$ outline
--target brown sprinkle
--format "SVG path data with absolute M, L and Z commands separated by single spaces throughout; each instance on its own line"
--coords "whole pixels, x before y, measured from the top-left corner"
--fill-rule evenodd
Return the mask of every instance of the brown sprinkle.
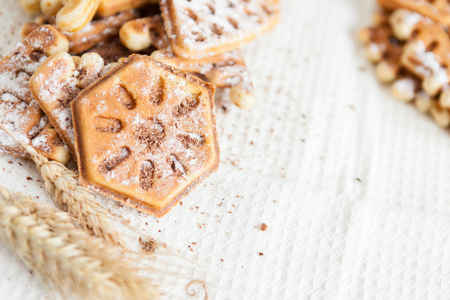
M 269 228 L 268 227 L 266 223 L 262 223 L 260 227 L 260 230 L 264 232 L 265 231 Z

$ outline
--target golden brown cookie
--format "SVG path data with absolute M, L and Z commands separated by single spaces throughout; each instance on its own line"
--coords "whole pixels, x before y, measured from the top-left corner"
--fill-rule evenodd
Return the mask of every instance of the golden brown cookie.
M 120 66 L 83 91 L 79 95 L 71 104 L 73 113 L 80 181 L 84 185 L 92 187 L 102 193 L 126 204 L 159 217 L 167 212 L 205 178 L 218 168 L 219 160 L 219 152 L 215 125 L 214 102 L 214 88 L 196 77 L 162 64 L 146 56 L 133 55 L 123 61 Z
M 159 0 L 166 31 L 170 40 L 173 52 L 178 56 L 189 58 L 201 58 L 231 51 L 239 48 L 241 44 L 254 39 L 264 32 L 273 28 L 279 20 L 279 0 L 226 0 L 220 1 L 198 0 L 194 1 L 182 0 Z
M 43 155 L 51 159 L 66 163 L 70 157 L 68 151 L 50 129 L 48 119 L 30 92 L 29 80 L 35 71 L 48 56 L 68 49 L 68 40 L 54 27 L 46 25 L 38 28 L 32 32 L 7 55 L 0 62 L 0 105 L 1 109 L 0 122 L 13 132 L 22 141 L 33 146 Z M 27 157 L 27 153 L 15 142 L 3 132 L 0 132 L 0 149 L 15 155 Z
M 51 123 L 74 155 L 75 155 L 75 138 L 73 129 L 72 114 L 70 104 L 73 99 L 75 99 L 79 92 L 93 83 L 99 78 L 104 66 L 104 61 L 97 53 L 86 53 L 80 58 L 76 57 L 75 59 L 65 52 L 60 52 L 49 57 L 36 71 L 30 80 L 31 91 L 41 107 L 48 117 Z
M 403 8 L 416 12 L 426 17 L 430 18 L 439 23 L 447 26 L 450 25 L 450 5 L 448 0 L 383 0 L 378 0 L 378 3 L 383 7 L 390 10 L 394 10 L 398 9 Z
M 436 96 L 450 81 L 450 72 L 449 68 L 450 64 L 450 39 L 448 33 L 444 30 L 440 24 L 408 10 L 400 9 L 392 13 L 390 19 L 392 28 L 394 33 L 398 39 L 407 41 L 400 59 L 402 65 L 411 72 L 424 80 L 422 84 L 424 90 L 432 96 Z

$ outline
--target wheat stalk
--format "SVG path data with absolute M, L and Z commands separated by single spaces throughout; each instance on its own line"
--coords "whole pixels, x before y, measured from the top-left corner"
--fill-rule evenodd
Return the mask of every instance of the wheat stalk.
M 117 247 L 104 245 L 100 239 L 88 235 L 73 225 L 73 219 L 66 213 L 58 211 L 47 205 L 34 202 L 27 196 L 22 194 L 11 194 L 4 188 L 0 186 L 0 236 L 15 252 L 20 258 L 46 286 L 53 287 L 64 296 L 71 294 L 81 299 L 154 299 L 159 297 L 158 288 L 150 283 L 148 278 L 139 275 L 141 268 L 129 266 L 131 261 L 123 257 Z
M 111 226 L 107 210 L 100 205 L 89 191 L 78 183 L 77 177 L 76 173 L 68 169 L 62 164 L 56 161 L 50 161 L 41 155 L 32 147 L 23 143 L 15 137 L 13 133 L 0 124 L 0 128 L 13 138 L 17 142 L 30 154 L 31 158 L 35 163 L 45 182 L 45 187 L 58 207 L 67 212 L 76 219 L 80 226 L 86 231 L 99 237 L 103 238 L 110 243 L 123 246 L 123 236 Z

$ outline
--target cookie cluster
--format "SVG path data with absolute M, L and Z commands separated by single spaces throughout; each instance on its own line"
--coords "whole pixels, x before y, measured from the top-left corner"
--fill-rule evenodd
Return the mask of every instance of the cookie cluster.
M 403 0 L 377 0 L 381 7 L 380 11 L 375 14 L 372 26 L 362 29 L 359 33 L 359 39 L 365 46 L 365 52 L 368 59 L 375 64 L 376 77 L 383 83 L 391 85 L 391 91 L 395 98 L 401 101 L 413 103 L 421 111 L 431 115 L 438 125 L 446 128 L 450 126 L 450 39 L 449 35 L 450 15 L 450 4 L 445 0 L 425 1 Z
M 277 0 L 228 0 L 224 1 L 152 0 L 18 0 L 26 12 L 39 13 L 34 22 L 25 24 L 22 30 L 23 41 L 0 61 L 0 122 L 13 132 L 21 141 L 32 146 L 47 158 L 66 163 L 72 158 L 77 162 L 81 184 L 132 207 L 159 217 L 166 213 L 203 180 L 219 167 L 219 148 L 216 130 L 214 95 L 216 88 L 230 88 L 230 100 L 242 109 L 250 109 L 255 101 L 253 86 L 239 47 L 273 27 L 279 19 L 279 4 Z M 0 150 L 14 155 L 27 157 L 21 147 L 4 134 L 0 132 Z

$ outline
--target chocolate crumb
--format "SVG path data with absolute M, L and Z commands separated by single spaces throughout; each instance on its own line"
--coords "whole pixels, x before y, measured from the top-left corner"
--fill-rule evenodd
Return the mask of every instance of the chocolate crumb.
M 260 227 L 260 230 L 264 232 L 265 231 L 269 228 L 268 227 L 266 223 L 262 223 Z
M 139 181 L 141 189 L 145 190 L 146 191 L 150 190 L 153 184 L 154 180 L 154 176 L 155 170 L 152 162 L 150 161 L 144 161 L 141 166 Z
M 35 62 L 39 62 L 41 58 L 45 55 L 42 51 L 36 50 L 35 50 L 30 53 L 30 59 Z
M 70 107 L 70 103 L 74 100 L 81 90 L 77 87 L 70 87 L 69 85 L 65 85 L 62 89 L 62 94 L 63 98 L 62 99 L 58 99 L 59 103 L 63 108 L 67 108 Z
M 258 253 L 260 257 L 261 256 L 265 255 L 261 252 Z
M 135 138 L 142 144 L 146 145 L 150 149 L 154 149 L 158 147 L 164 138 L 165 134 L 163 125 L 159 121 L 155 120 L 146 120 L 145 124 L 139 125 L 135 130 Z
M 157 243 L 153 238 L 148 239 L 150 240 L 145 241 L 144 242 L 140 236 L 139 238 L 139 243 L 142 244 L 142 249 L 145 253 L 146 252 L 150 254 L 153 254 L 155 251 Z
M 184 147 L 188 149 L 192 146 L 201 146 L 205 143 L 205 139 L 203 135 L 199 135 L 198 137 L 192 137 L 191 135 L 185 134 L 180 134 L 177 136 L 180 142 L 182 143 Z
M 173 111 L 172 112 L 173 116 L 177 118 L 183 116 L 183 115 L 187 115 L 192 111 L 199 105 L 200 101 L 198 98 L 188 97 L 184 99 L 183 99 L 179 105 L 175 107 Z
M 29 175 L 26 179 L 29 181 L 33 180 Z

